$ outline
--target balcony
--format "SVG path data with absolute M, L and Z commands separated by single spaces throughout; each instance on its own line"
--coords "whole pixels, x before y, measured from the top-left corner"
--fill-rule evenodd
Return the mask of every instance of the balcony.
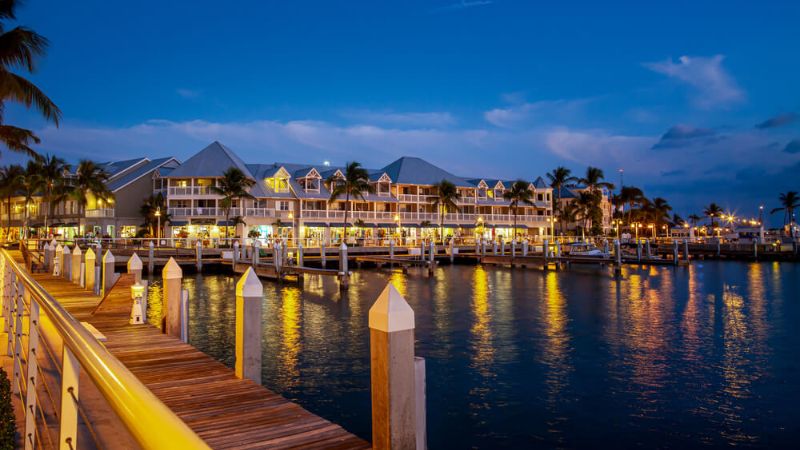
M 196 186 L 192 187 L 169 187 L 167 190 L 168 196 L 176 197 L 201 196 L 219 196 L 215 193 L 214 193 L 211 186 Z
M 112 208 L 102 208 L 100 209 L 87 209 L 85 212 L 85 218 L 111 218 L 115 217 L 115 210 Z
M 173 218 L 180 217 L 212 217 L 224 215 L 222 210 L 217 208 L 204 208 L 197 207 L 193 208 L 168 208 L 168 212 Z M 233 208 L 231 211 L 231 215 L 235 215 Z

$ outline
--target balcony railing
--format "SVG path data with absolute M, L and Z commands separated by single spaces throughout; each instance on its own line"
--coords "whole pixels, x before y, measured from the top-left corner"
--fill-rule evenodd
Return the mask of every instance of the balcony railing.
M 223 215 L 223 211 L 219 208 L 207 207 L 195 207 L 193 208 L 168 208 L 168 212 L 171 216 L 176 217 L 180 217 L 199 216 L 208 217 L 219 216 Z M 230 212 L 234 213 L 233 208 Z
M 218 195 L 213 192 L 211 186 L 194 186 L 192 187 L 169 187 L 167 191 L 169 196 L 191 196 L 214 195 Z
M 111 218 L 115 217 L 115 210 L 112 208 L 103 208 L 101 209 L 89 209 L 85 211 L 85 218 Z

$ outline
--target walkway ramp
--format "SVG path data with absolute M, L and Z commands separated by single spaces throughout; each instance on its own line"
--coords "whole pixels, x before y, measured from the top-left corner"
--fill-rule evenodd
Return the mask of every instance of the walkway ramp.
M 66 280 L 42 273 L 37 273 L 32 276 L 79 320 L 88 322 L 106 337 L 105 346 L 116 357 L 191 428 L 214 449 L 234 449 L 277 448 L 285 449 L 369 449 L 369 443 L 349 433 L 341 427 L 309 412 L 298 405 L 251 381 L 236 378 L 232 369 L 176 338 L 168 336 L 152 325 L 128 325 L 131 303 L 130 287 L 134 278 L 124 273 L 102 302 L 100 298 Z

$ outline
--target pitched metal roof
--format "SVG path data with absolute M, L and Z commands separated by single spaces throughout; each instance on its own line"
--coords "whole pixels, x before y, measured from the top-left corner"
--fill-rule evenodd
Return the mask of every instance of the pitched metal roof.
M 136 166 L 149 161 L 146 157 L 142 157 L 133 159 L 120 161 L 115 161 L 100 163 L 97 164 L 109 174 L 110 178 L 112 178 L 122 173 L 123 171 L 128 170 Z
M 222 177 L 224 172 L 231 167 L 236 167 L 242 171 L 245 175 L 251 178 L 256 179 L 241 159 L 231 150 L 217 141 L 214 142 L 187 160 L 167 176 L 170 177 Z
M 171 161 L 178 162 L 172 157 L 164 157 L 166 158 L 161 158 L 150 161 L 143 165 L 141 165 L 117 178 L 113 179 L 107 183 L 108 189 L 114 192 L 134 181 L 160 168 Z
M 541 176 L 538 176 L 534 182 L 534 187 L 538 189 L 545 189 L 550 187 L 546 183 Z
M 468 187 L 474 186 L 464 178 L 454 175 L 418 157 L 402 157 L 381 169 L 383 171 L 387 173 L 394 183 L 404 184 L 434 185 L 443 180 L 448 180 L 457 186 Z

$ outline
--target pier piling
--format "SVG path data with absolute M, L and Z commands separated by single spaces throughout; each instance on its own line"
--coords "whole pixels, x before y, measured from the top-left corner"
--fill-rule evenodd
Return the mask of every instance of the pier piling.
M 369 311 L 372 421 L 373 448 L 377 450 L 426 448 L 418 445 L 416 377 L 414 354 L 414 312 L 402 296 L 389 282 Z
M 64 263 L 63 248 L 60 243 L 58 244 L 55 251 L 55 255 L 53 271 L 53 276 L 61 276 L 63 272 Z
M 181 336 L 181 325 L 182 277 L 182 270 L 173 257 L 170 258 L 162 271 L 164 304 L 166 320 L 166 334 L 180 338 Z
M 304 249 L 302 243 L 303 242 L 299 242 L 297 248 L 297 264 L 295 264 L 299 267 L 303 267 L 304 265 Z M 301 275 L 303 274 L 298 274 Z
M 684 239 L 683 242 L 683 246 L 684 260 L 688 262 L 690 258 L 689 252 L 688 241 L 689 240 Z
M 115 281 L 115 258 L 110 250 L 106 250 L 102 260 L 102 269 L 101 273 L 102 279 L 102 286 L 101 295 L 103 296 L 109 292 Z
M 85 261 L 85 289 L 95 292 L 96 276 L 96 255 L 93 250 L 89 247 L 86 252 L 84 257 Z
M 326 250 L 324 242 L 322 243 L 321 244 L 320 250 L 321 262 L 321 266 L 324 270 L 326 268 L 327 258 L 326 254 Z
M 239 249 L 239 243 L 238 241 L 234 241 L 232 248 L 233 248 L 232 253 L 232 260 L 234 267 L 238 262 L 240 260 Z
M 195 247 L 195 254 L 196 260 L 195 264 L 197 272 L 201 272 L 202 270 L 202 264 L 203 264 L 202 260 L 203 250 L 202 242 L 199 238 L 196 242 Z
M 349 279 L 348 256 L 347 257 L 348 250 L 347 246 L 343 241 L 339 248 L 340 252 L 339 257 L 339 269 L 340 285 L 340 289 L 347 289 L 349 286 Z
M 263 287 L 253 268 L 248 268 L 238 282 L 236 286 L 236 311 L 235 372 L 237 377 L 241 379 L 249 379 L 261 385 L 261 353 L 262 328 L 261 323 L 262 309 Z
M 135 275 L 134 276 L 135 283 L 141 283 L 142 277 L 143 264 L 137 253 L 134 252 L 127 262 L 127 273 Z
M 622 258 L 620 241 L 616 238 L 614 241 L 614 246 L 616 265 L 615 263 L 614 273 L 616 278 L 620 278 L 622 274 Z
M 71 277 L 71 281 L 75 284 L 80 285 L 81 272 L 82 252 L 79 246 L 76 244 L 74 249 L 71 254 L 72 258 L 71 269 L 72 270 Z
M 149 274 L 153 274 L 155 269 L 154 248 L 154 242 L 150 240 L 149 244 L 148 253 L 148 272 Z
M 63 251 L 63 259 L 62 274 L 63 278 L 67 280 L 71 280 L 72 273 L 71 269 L 72 263 L 71 251 L 69 246 L 65 245 Z
M 673 244 L 673 263 L 674 265 L 678 265 L 679 261 L 679 256 L 678 241 L 674 239 Z

